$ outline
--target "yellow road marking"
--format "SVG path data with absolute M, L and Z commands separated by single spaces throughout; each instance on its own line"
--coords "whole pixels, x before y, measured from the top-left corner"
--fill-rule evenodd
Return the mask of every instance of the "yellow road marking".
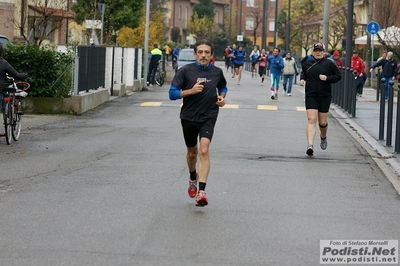
M 306 108 L 303 106 L 297 106 L 296 109 L 298 111 L 306 111 Z
M 259 110 L 278 110 L 278 107 L 275 105 L 258 105 L 257 108 Z
M 162 102 L 143 102 L 143 103 L 139 105 L 141 106 L 151 106 L 155 107 L 157 106 L 161 106 Z
M 239 105 L 231 104 L 225 104 L 225 106 L 223 108 L 235 109 L 239 109 Z

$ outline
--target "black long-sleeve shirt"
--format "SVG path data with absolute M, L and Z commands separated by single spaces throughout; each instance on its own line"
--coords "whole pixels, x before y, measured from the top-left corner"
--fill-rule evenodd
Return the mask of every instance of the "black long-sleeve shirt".
M 2 59 L 0 59 L 0 92 L 3 90 L 6 77 L 6 74 L 16 79 L 24 79 L 28 77 L 28 73 L 20 73 L 15 70 L 6 60 Z
M 341 75 L 339 70 L 335 63 L 332 60 L 325 58 L 318 60 L 311 56 L 307 59 L 302 62 L 302 70 L 301 79 L 304 79 L 306 81 L 305 86 L 305 90 L 306 96 L 311 96 L 324 97 L 331 96 L 331 84 L 337 82 L 341 79 Z M 320 74 L 326 75 L 327 77 L 326 81 L 322 81 L 319 77 Z
M 388 60 L 387 58 L 383 58 L 380 60 L 371 67 L 371 68 L 375 69 L 377 67 L 382 66 L 382 76 L 392 77 L 397 75 L 397 63 L 394 59 L 392 60 Z

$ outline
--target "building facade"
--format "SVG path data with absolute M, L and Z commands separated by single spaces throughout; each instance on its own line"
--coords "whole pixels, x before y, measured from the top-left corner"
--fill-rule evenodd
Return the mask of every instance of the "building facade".
M 31 41 L 43 35 L 43 43 L 58 44 L 66 44 L 68 39 L 68 22 L 74 18 L 74 14 L 69 10 L 73 0 L 64 1 L 60 0 L 7 0 L 0 3 L 0 25 L 3 25 L 0 29 L 0 34 L 7 36 L 12 43 L 13 43 Z

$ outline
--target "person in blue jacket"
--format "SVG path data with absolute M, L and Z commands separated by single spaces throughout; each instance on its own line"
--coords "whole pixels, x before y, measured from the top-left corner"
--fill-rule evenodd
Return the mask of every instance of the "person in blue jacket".
M 244 51 L 242 46 L 239 46 L 237 50 L 234 51 L 233 60 L 235 70 L 238 77 L 238 85 L 240 85 L 240 81 L 241 81 L 243 67 L 246 57 L 246 52 Z
M 175 71 L 175 74 L 178 70 L 178 66 L 177 62 L 179 54 L 180 51 L 178 46 L 176 45 L 173 50 L 172 53 L 172 67 Z
M 267 69 L 270 69 L 271 77 L 271 89 L 270 87 L 271 93 L 271 99 L 273 100 L 277 100 L 278 98 L 278 93 L 280 77 L 281 77 L 283 68 L 284 68 L 284 64 L 282 56 L 280 54 L 280 48 L 276 47 L 275 47 L 273 51 L 273 55 L 269 56 L 268 58 L 267 65 Z

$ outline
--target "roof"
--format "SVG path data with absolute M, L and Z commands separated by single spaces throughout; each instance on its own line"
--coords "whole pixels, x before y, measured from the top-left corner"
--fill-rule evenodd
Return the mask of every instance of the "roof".
M 62 9 L 48 8 L 50 7 L 35 6 L 29 5 L 29 7 L 30 9 L 43 15 L 45 15 L 56 18 L 65 18 L 72 19 L 75 17 L 74 13 Z

